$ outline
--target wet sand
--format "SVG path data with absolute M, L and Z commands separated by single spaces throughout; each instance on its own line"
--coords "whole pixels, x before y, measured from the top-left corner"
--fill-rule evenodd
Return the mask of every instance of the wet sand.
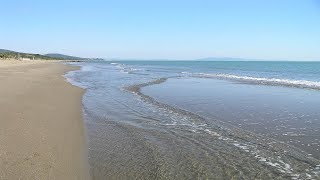
M 82 117 L 81 98 L 83 94 L 83 90 L 67 83 L 62 75 L 66 72 L 76 68 L 50 61 L 6 61 L 0 60 L 0 169 L 0 179 L 89 179 L 89 170 L 87 162 L 87 152 L 85 131 L 83 125 Z

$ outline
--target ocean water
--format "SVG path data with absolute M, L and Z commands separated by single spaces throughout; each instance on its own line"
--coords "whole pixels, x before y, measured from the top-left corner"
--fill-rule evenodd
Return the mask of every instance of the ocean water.
M 70 64 L 81 66 L 81 70 L 70 72 L 65 75 L 69 82 L 86 90 L 83 100 L 83 111 L 88 136 L 89 154 L 89 161 L 91 168 L 91 174 L 94 179 L 254 179 L 320 179 L 320 62 L 252 62 L 248 61 L 236 62 L 154 61 L 101 61 Z

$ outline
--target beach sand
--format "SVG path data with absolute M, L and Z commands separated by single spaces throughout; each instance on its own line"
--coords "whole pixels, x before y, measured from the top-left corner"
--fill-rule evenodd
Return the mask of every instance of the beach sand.
M 84 91 L 66 82 L 62 75 L 66 72 L 76 68 L 54 62 L 36 61 L 8 61 L 0 60 L 0 168 L 0 179 L 89 179 L 89 170 L 87 160 L 87 154 L 86 137 L 82 117 L 82 113 L 81 100 Z

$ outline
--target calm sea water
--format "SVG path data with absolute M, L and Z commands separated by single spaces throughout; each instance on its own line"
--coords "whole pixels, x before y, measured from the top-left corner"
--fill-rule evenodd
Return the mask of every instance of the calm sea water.
M 87 129 L 89 145 L 89 160 L 91 167 L 91 172 L 94 179 L 121 179 L 125 178 L 146 179 L 228 179 L 232 178 L 241 179 L 316 179 L 320 177 L 320 62 L 210 62 L 176 61 L 104 61 L 102 62 L 74 63 L 82 67 L 79 71 L 70 72 L 66 76 L 71 83 L 86 89 L 83 99 L 84 116 Z

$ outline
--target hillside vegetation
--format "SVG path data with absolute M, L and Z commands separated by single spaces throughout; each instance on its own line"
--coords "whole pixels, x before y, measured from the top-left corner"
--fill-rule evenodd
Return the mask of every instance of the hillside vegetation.
M 57 60 L 60 58 L 56 58 L 43 55 L 38 54 L 24 53 L 12 51 L 8 50 L 0 49 L 0 59 L 16 59 L 18 60 L 23 59 L 38 60 L 36 59 L 51 60 Z
M 9 50 L 4 49 L 0 49 L 0 59 L 11 59 L 24 60 L 22 59 L 31 60 L 104 60 L 100 58 L 83 58 L 74 56 L 70 56 L 61 54 L 44 54 L 46 55 L 27 53 L 17 52 Z

